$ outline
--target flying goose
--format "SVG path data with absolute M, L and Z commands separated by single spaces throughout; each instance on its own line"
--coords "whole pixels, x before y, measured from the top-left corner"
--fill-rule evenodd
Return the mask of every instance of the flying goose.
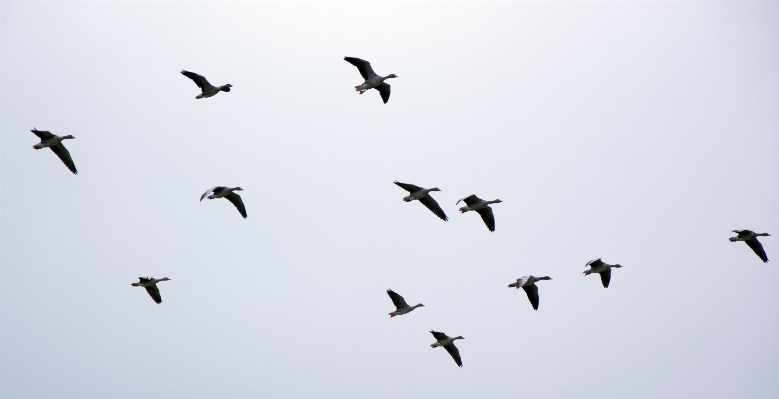
M 539 300 L 538 289 L 534 282 L 542 280 L 552 280 L 552 278 L 548 276 L 540 277 L 531 276 L 524 276 L 520 278 L 514 283 L 508 285 L 509 288 L 516 287 L 518 290 L 521 286 L 524 289 L 531 304 L 534 310 L 537 310 L 539 305 Z
M 604 288 L 608 288 L 609 286 L 611 275 L 611 268 L 621 268 L 622 266 L 618 264 L 612 265 L 602 262 L 601 258 L 597 258 L 588 262 L 585 266 L 591 268 L 583 272 L 586 276 L 592 273 L 599 273 L 601 278 L 602 283 Z
M 209 83 L 205 77 L 196 73 L 190 72 L 182 69 L 180 73 L 194 81 L 197 85 L 202 91 L 202 93 L 194 98 L 198 99 L 211 97 L 217 94 L 221 91 L 230 92 L 232 85 L 230 84 L 222 85 L 224 86 L 215 87 Z
M 390 289 L 386 290 L 394 305 L 396 306 L 397 310 L 389 313 L 391 318 L 397 316 L 406 314 L 412 311 L 418 307 L 425 307 L 421 303 L 414 306 L 409 306 L 406 302 L 402 296 L 396 293 Z
M 162 300 L 159 290 L 156 284 L 162 281 L 169 281 L 170 279 L 166 277 L 161 279 L 157 279 L 149 277 L 139 277 L 139 282 L 130 284 L 133 286 L 138 287 L 144 287 L 153 300 L 158 304 L 161 304 Z
M 432 191 L 442 191 L 437 188 L 426 189 L 412 184 L 402 183 L 396 181 L 393 183 L 408 191 L 411 194 L 403 198 L 403 201 L 410 202 L 414 200 L 418 200 L 432 212 L 446 222 L 449 219 L 439 205 L 429 194 Z
M 53 151 L 73 174 L 77 174 L 78 172 L 69 152 L 62 143 L 63 140 L 68 139 L 74 139 L 75 137 L 71 135 L 61 136 L 54 135 L 48 131 L 40 131 L 35 128 L 30 131 L 40 138 L 41 142 L 32 147 L 37 150 L 48 147 Z
M 344 60 L 357 67 L 360 73 L 365 80 L 362 84 L 355 86 L 355 90 L 362 94 L 366 91 L 371 89 L 375 89 L 379 91 L 384 103 L 389 101 L 391 86 L 383 81 L 390 78 L 398 78 L 394 73 L 383 77 L 376 74 L 373 70 L 369 62 L 358 58 L 350 57 L 344 57 Z
M 746 242 L 746 243 L 764 263 L 768 263 L 768 259 L 765 251 L 761 243 L 757 239 L 758 236 L 771 236 L 767 233 L 756 233 L 750 230 L 736 230 L 732 231 L 738 234 L 738 236 L 729 238 L 730 242 L 742 241 Z
M 475 195 L 472 195 L 458 200 L 456 204 L 459 204 L 459 202 L 464 201 L 467 206 L 463 207 L 459 209 L 462 214 L 468 211 L 475 211 L 480 214 L 485 224 L 491 232 L 495 232 L 495 221 L 492 209 L 489 205 L 504 202 L 498 199 L 491 201 L 486 201 L 479 198 Z
M 441 332 L 436 332 L 431 330 L 432 335 L 438 340 L 435 343 L 431 344 L 431 348 L 435 348 L 441 346 L 443 346 L 452 357 L 457 365 L 462 368 L 462 363 L 458 348 L 454 344 L 453 342 L 458 339 L 465 339 L 461 336 L 450 338 L 445 334 Z
M 211 188 L 202 195 L 200 201 L 202 201 L 208 195 L 208 199 L 225 198 L 231 202 L 237 209 L 243 218 L 247 218 L 247 213 L 244 205 L 240 196 L 233 191 L 242 191 L 242 187 L 235 187 L 233 188 L 221 186 L 216 186 Z M 213 192 L 212 196 L 208 194 Z

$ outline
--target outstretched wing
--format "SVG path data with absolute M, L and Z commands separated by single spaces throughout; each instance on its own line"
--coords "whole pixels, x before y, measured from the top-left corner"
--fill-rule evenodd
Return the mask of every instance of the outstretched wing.
M 182 69 L 181 73 L 195 82 L 199 88 L 203 91 L 214 88 L 207 80 L 205 77 L 196 73 L 190 72 Z
M 601 258 L 597 258 L 590 261 L 585 265 L 585 267 L 590 266 L 588 267 L 594 268 L 598 267 L 604 264 L 601 260 Z
M 42 140 L 48 139 L 54 136 L 53 134 L 48 131 L 40 131 L 36 129 L 31 130 L 32 134 L 33 133 L 37 136 Z
M 464 201 L 468 206 L 473 205 L 482 201 L 482 200 L 475 195 L 472 195 L 465 197 L 457 201 L 456 205 L 460 203 L 458 202 Z
M 444 212 L 437 202 L 428 194 L 418 200 L 437 216 L 446 222 L 448 219 Z
M 444 347 L 450 355 L 451 355 L 458 367 L 462 367 L 462 363 L 459 351 L 457 347 L 452 343 L 452 344 L 444 346 Z
M 396 181 L 393 183 L 404 189 L 410 193 L 413 193 L 422 189 L 421 187 L 411 184 L 403 183 Z
M 764 263 L 767 263 L 768 261 L 767 255 L 761 243 L 755 238 L 745 241 L 746 243 Z
M 225 198 L 231 202 L 237 209 L 242 216 L 243 218 L 247 218 L 247 215 L 246 210 L 241 198 L 237 193 L 231 192 L 231 193 L 225 196 Z
M 372 69 L 370 62 L 358 58 L 350 57 L 345 57 L 344 60 L 357 67 L 359 71 L 362 76 L 366 81 L 376 76 L 376 73 Z M 386 99 L 384 102 L 386 103 Z
M 391 91 L 391 87 L 389 84 L 385 83 L 381 83 L 381 84 L 375 87 L 375 89 L 379 91 L 385 105 L 388 101 L 390 97 Z
M 535 310 L 537 310 L 539 305 L 539 300 L 538 289 L 536 285 L 534 284 L 529 284 L 531 285 L 521 287 L 525 290 L 525 291 L 530 302 Z
M 393 303 L 396 307 L 399 310 L 408 307 L 408 305 L 402 296 L 396 293 L 390 289 L 388 289 L 387 292 Z
M 476 211 L 481 215 L 481 216 L 485 224 L 491 232 L 495 232 L 495 221 L 492 209 L 488 205 Z
M 610 281 L 611 277 L 611 269 L 608 269 L 600 273 L 601 280 L 604 287 L 604 288 L 608 288 L 609 286 Z
M 59 144 L 49 147 L 59 158 L 73 174 L 77 174 L 78 172 L 69 152 L 61 142 Z
M 201 201 L 207 197 L 210 193 L 218 189 L 222 189 L 224 187 L 218 186 L 214 186 L 208 190 L 201 196 L 200 201 Z
M 162 302 L 160 293 L 158 287 L 155 285 L 152 285 L 145 287 L 147 292 L 148 292 L 152 299 L 158 304 Z
M 436 332 L 432 330 L 431 329 L 431 334 L 433 335 L 436 340 L 441 340 L 449 338 L 447 335 L 441 332 Z

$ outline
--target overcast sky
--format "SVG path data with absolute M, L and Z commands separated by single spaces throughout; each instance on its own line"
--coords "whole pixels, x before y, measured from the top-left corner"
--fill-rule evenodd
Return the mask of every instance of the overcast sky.
M 779 142 L 779 3 L 346 3 L 0 3 L 0 10 L 0 397 L 4 398 L 521 398 L 775 398 L 779 396 L 779 215 L 776 210 Z M 366 58 L 380 75 L 397 74 L 388 105 L 374 89 L 360 96 L 353 89 L 364 80 L 343 56 Z M 74 177 L 50 150 L 34 151 L 33 127 L 77 138 L 65 142 L 80 172 Z M 451 219 L 444 223 L 418 202 L 406 203 L 394 180 L 443 190 L 432 194 Z M 477 213 L 457 213 L 456 200 L 471 194 L 505 201 L 493 206 L 497 229 L 490 234 Z M 239 186 L 249 216 L 245 221 L 226 199 L 197 201 L 204 190 L 216 185 Z M 745 244 L 728 242 L 735 228 L 775 234 L 761 239 L 771 261 L 764 265 Z M 540 309 L 534 312 L 522 290 L 506 289 L 516 278 L 529 274 L 554 278 L 539 283 Z M 199 90 L 180 70 L 202 73 L 213 85 L 232 84 L 232 91 L 196 101 Z M 455 337 L 465 366 L 458 368 L 443 348 L 430 349 L 432 328 Z M 581 275 L 587 260 L 622 264 L 605 290 L 597 277 Z M 159 285 L 164 303 L 156 305 L 142 288 L 129 286 L 140 276 L 170 277 Z M 393 319 L 388 287 L 424 307 Z

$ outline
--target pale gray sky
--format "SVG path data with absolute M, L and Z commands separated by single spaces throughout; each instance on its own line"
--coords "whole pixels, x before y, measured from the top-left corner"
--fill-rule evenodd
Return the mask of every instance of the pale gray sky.
M 1 3 L 0 8 L 0 397 L 5 398 L 556 398 L 774 398 L 779 396 L 779 301 L 777 188 L 779 111 L 779 5 L 775 3 L 220 3 Z M 363 80 L 344 55 L 368 59 L 378 74 L 396 73 L 388 105 L 374 91 L 358 96 L 352 88 Z M 77 138 L 66 142 L 80 172 L 74 177 L 49 150 L 34 151 L 33 127 Z M 395 180 L 443 190 L 433 195 L 451 218 L 442 222 L 420 204 L 400 201 L 408 193 L 391 183 Z M 493 206 L 498 231 L 489 233 L 476 213 L 458 214 L 456 199 L 473 194 L 505 202 Z M 245 221 L 226 200 L 197 202 L 202 191 L 214 185 L 241 186 L 249 217 Z M 731 229 L 774 233 L 761 240 L 772 262 L 764 265 L 744 243 L 728 243 Z M 553 276 L 540 284 L 540 309 L 534 313 L 524 293 L 505 286 L 524 274 Z M 459 370 L 444 349 L 430 349 L 430 329 L 466 337 L 457 343 L 465 366 Z M 613 272 L 611 288 L 603 289 L 597 276 L 582 276 L 585 262 L 596 257 L 625 266 Z M 233 90 L 204 100 L 181 68 L 203 74 L 214 84 L 233 83 Z M 387 287 L 426 307 L 391 320 Z M 162 305 L 129 284 L 146 275 L 172 278 L 161 284 Z

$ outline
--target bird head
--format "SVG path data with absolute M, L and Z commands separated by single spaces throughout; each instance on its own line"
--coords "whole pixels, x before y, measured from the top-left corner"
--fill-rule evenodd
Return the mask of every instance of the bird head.
M 70 135 L 63 136 L 63 139 L 75 139 L 75 137 L 71 135 Z
M 391 74 L 386 77 L 387 78 L 397 78 L 398 76 L 394 74 Z

